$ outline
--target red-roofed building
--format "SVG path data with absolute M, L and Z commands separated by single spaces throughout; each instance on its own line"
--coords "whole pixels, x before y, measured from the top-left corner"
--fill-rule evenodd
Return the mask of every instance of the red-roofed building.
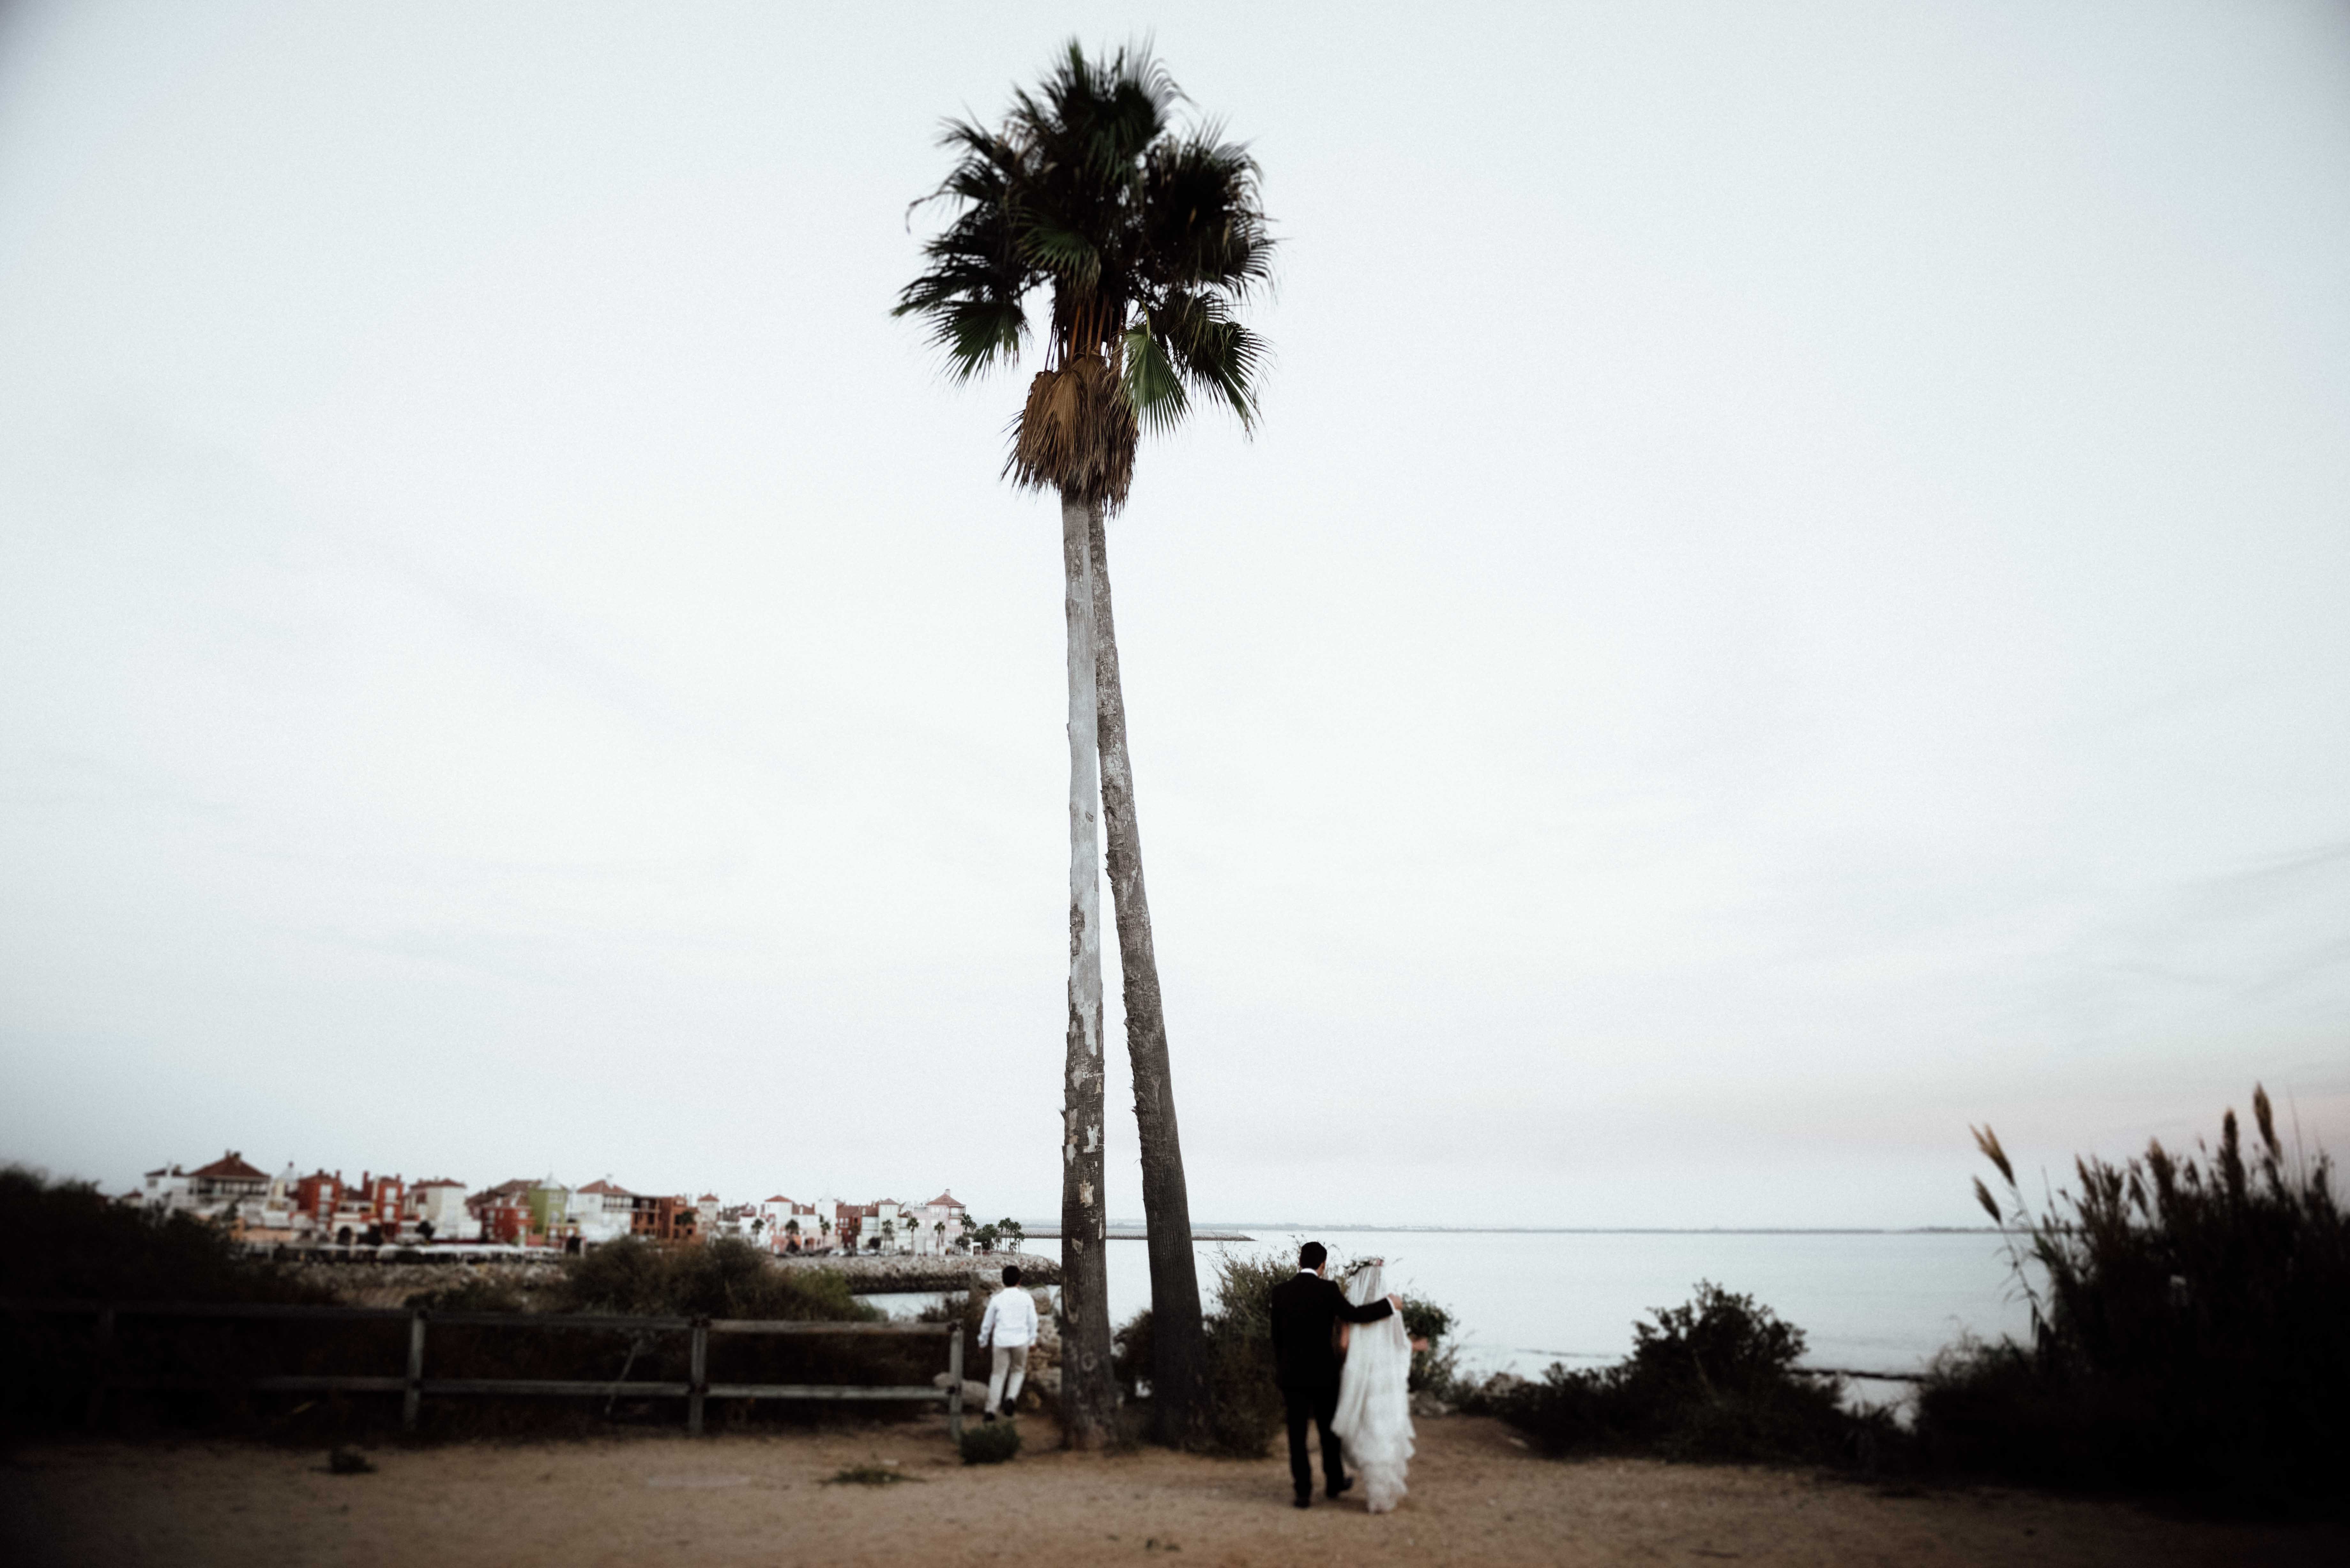
M 173 1165 L 145 1173 L 138 1200 L 140 1206 L 163 1213 L 182 1212 L 231 1223 L 260 1219 L 262 1210 L 271 1195 L 271 1181 L 267 1174 L 247 1163 L 237 1151 L 227 1151 L 222 1158 L 190 1172 Z
M 237 1151 L 229 1151 L 222 1158 L 189 1173 L 191 1194 L 200 1206 L 214 1200 L 226 1202 L 265 1198 L 270 1184 L 267 1174 L 248 1164 Z
M 534 1183 L 519 1178 L 484 1189 L 465 1199 L 466 1210 L 478 1226 L 478 1240 L 485 1243 L 505 1245 L 528 1245 L 531 1225 L 529 1195 Z
M 899 1223 L 901 1230 L 910 1232 L 912 1250 L 920 1252 L 944 1252 L 959 1243 L 965 1231 L 966 1207 L 954 1198 L 949 1189 L 924 1204 L 905 1206 Z
M 307 1216 L 314 1225 L 324 1227 L 340 1205 L 345 1185 L 339 1172 L 330 1174 L 321 1169 L 308 1176 L 297 1179 L 293 1187 L 294 1207 L 298 1213 Z
M 659 1242 L 690 1242 L 699 1240 L 699 1211 L 692 1199 L 683 1195 L 659 1196 L 632 1194 L 631 1235 Z
M 832 1217 L 827 1213 L 820 1213 L 818 1205 L 799 1203 L 779 1193 L 754 1206 L 753 1240 L 772 1251 L 782 1253 L 820 1250 L 830 1245 L 830 1228 L 823 1222 Z

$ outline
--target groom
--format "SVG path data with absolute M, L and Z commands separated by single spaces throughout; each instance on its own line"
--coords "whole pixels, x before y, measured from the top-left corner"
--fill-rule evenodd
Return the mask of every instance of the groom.
M 1300 1249 L 1299 1272 L 1270 1293 L 1270 1315 L 1277 1382 L 1284 1397 L 1296 1508 L 1310 1507 L 1313 1478 L 1305 1437 L 1309 1417 L 1319 1431 L 1327 1496 L 1335 1499 L 1352 1485 L 1343 1471 L 1340 1441 L 1331 1428 L 1340 1385 L 1340 1365 L 1335 1341 L 1336 1323 L 1369 1323 L 1384 1318 L 1402 1305 L 1397 1294 L 1358 1307 L 1348 1302 L 1339 1286 L 1326 1279 L 1326 1248 L 1310 1241 Z

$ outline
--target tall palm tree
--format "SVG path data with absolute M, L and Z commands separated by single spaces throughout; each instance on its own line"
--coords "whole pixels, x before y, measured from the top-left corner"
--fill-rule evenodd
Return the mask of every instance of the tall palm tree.
M 930 267 L 902 292 L 897 311 L 927 318 L 957 380 L 1017 359 L 1028 335 L 1027 297 L 1039 287 L 1050 294 L 1045 366 L 1032 379 L 1005 470 L 1023 487 L 1056 490 L 1062 504 L 1072 773 L 1072 972 L 1065 1090 L 1064 1310 L 1072 1319 L 1065 1400 L 1088 1441 L 1114 1401 L 1102 1262 L 1101 1073 L 1095 790 L 1106 818 L 1141 1157 L 1154 1313 L 1154 1400 L 1167 1441 L 1193 1434 L 1204 1395 L 1204 1347 L 1195 1261 L 1139 841 L 1106 558 L 1105 518 L 1128 497 L 1139 429 L 1171 429 L 1199 396 L 1223 404 L 1253 429 L 1261 343 L 1234 313 L 1268 278 L 1272 249 L 1252 157 L 1211 125 L 1178 128 L 1179 89 L 1145 48 L 1090 60 L 1073 41 L 1035 93 L 1019 91 L 1000 130 L 951 120 L 941 140 L 958 160 L 935 198 L 953 209 L 946 228 L 925 246 Z

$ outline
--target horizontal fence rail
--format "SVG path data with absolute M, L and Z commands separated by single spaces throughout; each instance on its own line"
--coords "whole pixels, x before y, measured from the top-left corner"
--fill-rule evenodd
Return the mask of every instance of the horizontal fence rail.
M 96 1319 L 95 1358 L 86 1425 L 98 1425 L 107 1392 L 120 1390 L 395 1393 L 402 1395 L 402 1427 L 413 1430 L 423 1397 L 454 1396 L 684 1398 L 689 1433 L 703 1432 L 705 1401 L 714 1398 L 866 1401 L 944 1401 L 951 1438 L 960 1439 L 962 1427 L 963 1342 L 959 1323 L 845 1323 L 657 1315 L 526 1314 L 247 1303 L 173 1303 L 63 1301 L 0 1301 L 0 1315 L 88 1316 Z M 131 1375 L 118 1366 L 117 1339 L 120 1320 L 130 1317 L 194 1319 L 408 1323 L 407 1364 L 404 1376 L 296 1375 L 239 1377 Z M 448 1327 L 601 1331 L 639 1335 L 689 1334 L 690 1379 L 430 1378 L 424 1376 L 428 1324 Z M 712 1334 L 758 1336 L 946 1336 L 948 1386 L 712 1383 L 707 1376 L 708 1345 Z

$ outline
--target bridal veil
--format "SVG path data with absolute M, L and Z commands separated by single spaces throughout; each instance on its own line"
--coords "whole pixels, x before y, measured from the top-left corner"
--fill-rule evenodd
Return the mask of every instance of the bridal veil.
M 1374 1513 L 1391 1511 L 1406 1491 L 1405 1476 L 1414 1448 L 1408 1387 L 1411 1354 L 1409 1333 L 1399 1313 L 1352 1328 L 1332 1429 L 1341 1440 L 1344 1459 L 1364 1480 L 1368 1509 Z M 1347 1286 L 1349 1300 L 1359 1305 L 1386 1295 L 1382 1263 L 1374 1262 L 1357 1272 Z

